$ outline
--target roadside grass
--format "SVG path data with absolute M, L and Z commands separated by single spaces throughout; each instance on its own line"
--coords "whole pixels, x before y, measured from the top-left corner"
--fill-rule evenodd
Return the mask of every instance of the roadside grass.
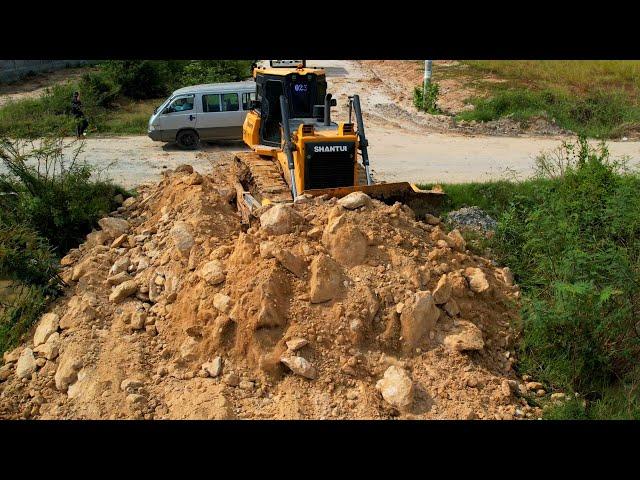
M 548 391 L 580 392 L 579 399 L 546 410 L 546 418 L 639 418 L 640 408 L 637 386 L 640 382 L 640 369 L 635 367 L 640 351 L 640 326 L 636 323 L 640 310 L 640 217 L 640 175 L 627 169 L 624 160 L 611 159 L 604 143 L 594 149 L 582 138 L 575 144 L 566 144 L 554 154 L 541 155 L 536 161 L 537 177 L 527 181 L 477 183 L 443 186 L 448 196 L 445 212 L 464 206 L 478 205 L 498 220 L 498 226 L 494 236 L 487 242 L 495 260 L 511 268 L 522 291 L 521 319 L 515 327 L 520 336 L 518 369 L 545 383 Z
M 563 128 L 588 137 L 604 139 L 613 139 L 640 133 L 640 61 L 564 61 L 474 60 L 445 65 L 435 64 L 433 80 L 455 78 L 476 90 L 477 94 L 466 101 L 474 106 L 473 110 L 463 112 L 456 117 L 460 120 L 484 122 L 504 118 L 509 118 L 526 123 L 539 117 L 543 117 Z
M 59 276 L 59 261 L 70 249 L 79 245 L 97 224 L 97 220 L 119 206 L 114 196 L 120 194 L 124 198 L 130 195 L 127 191 L 109 181 L 100 178 L 100 172 L 77 160 L 83 144 L 78 145 L 71 155 L 63 155 L 63 140 L 59 138 L 46 138 L 37 143 L 21 142 L 0 139 L 0 160 L 9 173 L 0 175 L 0 352 L 15 346 L 37 320 L 50 301 L 61 293 L 63 282 Z

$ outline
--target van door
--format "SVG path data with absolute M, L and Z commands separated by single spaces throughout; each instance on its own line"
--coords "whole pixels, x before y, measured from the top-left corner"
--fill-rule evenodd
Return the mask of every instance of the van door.
M 162 138 L 165 141 L 174 141 L 179 130 L 186 128 L 196 128 L 197 114 L 195 108 L 195 94 L 177 95 L 162 112 L 161 116 L 160 127 L 163 131 Z
M 245 112 L 240 109 L 240 95 L 236 92 L 227 92 L 225 93 L 202 94 L 202 112 L 198 117 L 198 130 L 201 139 L 208 139 L 212 140 L 217 139 L 242 139 L 242 126 L 244 119 Z

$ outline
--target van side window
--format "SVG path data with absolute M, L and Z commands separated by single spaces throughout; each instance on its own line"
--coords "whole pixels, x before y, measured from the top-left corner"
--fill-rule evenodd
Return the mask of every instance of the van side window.
M 220 94 L 211 94 L 202 96 L 203 104 L 203 112 L 220 112 Z
M 242 98 L 243 110 L 249 110 L 250 108 L 250 101 L 256 99 L 256 94 L 253 92 L 242 93 Z
M 179 112 L 192 110 L 194 105 L 194 95 L 189 96 L 176 98 L 170 105 L 167 109 L 167 113 Z
M 226 93 L 222 95 L 222 111 L 238 111 L 239 107 L 238 94 L 236 93 Z

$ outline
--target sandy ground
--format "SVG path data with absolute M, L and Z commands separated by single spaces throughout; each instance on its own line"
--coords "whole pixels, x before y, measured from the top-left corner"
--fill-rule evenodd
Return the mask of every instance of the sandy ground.
M 553 150 L 572 137 L 554 136 L 496 136 L 453 133 L 447 130 L 448 117 L 429 115 L 410 111 L 403 102 L 399 101 L 397 87 L 384 83 L 367 68 L 358 62 L 345 60 L 308 61 L 308 64 L 326 67 L 331 90 L 338 102 L 334 115 L 334 120 L 345 120 L 347 115 L 347 95 L 357 93 L 361 98 L 370 146 L 370 161 L 376 177 L 379 181 L 446 182 L 463 182 L 510 178 L 525 178 L 532 174 L 533 159 L 542 152 Z M 181 163 L 189 163 L 199 170 L 205 171 L 220 158 L 221 153 L 245 149 L 242 144 L 204 145 L 199 151 L 182 151 L 173 146 L 151 141 L 147 136 L 126 136 L 122 137 L 88 138 L 81 158 L 106 170 L 108 176 L 127 187 L 132 187 L 147 181 L 158 181 L 163 169 L 174 168 Z M 640 142 L 608 142 L 613 157 L 628 156 L 633 167 L 640 165 Z

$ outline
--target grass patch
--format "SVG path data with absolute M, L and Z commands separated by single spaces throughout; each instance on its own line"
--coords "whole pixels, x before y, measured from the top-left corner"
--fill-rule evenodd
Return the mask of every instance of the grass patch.
M 455 79 L 478 93 L 466 101 L 474 105 L 474 110 L 462 112 L 457 118 L 461 120 L 485 122 L 502 118 L 511 118 L 525 124 L 539 117 L 543 117 L 563 128 L 588 137 L 606 139 L 638 134 L 640 130 L 640 61 L 560 61 L 474 60 L 445 65 L 436 63 L 434 67 L 434 79 Z
M 474 120 L 484 122 L 501 118 L 511 118 L 526 124 L 533 118 L 545 117 L 563 128 L 584 136 L 595 138 L 618 138 L 640 128 L 640 105 L 630 102 L 628 96 L 619 92 L 589 92 L 581 96 L 552 89 L 532 90 L 522 87 L 494 87 L 493 94 L 487 98 L 474 98 L 469 101 L 475 106 L 473 110 L 463 112 L 458 115 L 458 119 L 470 121 Z
M 575 402 L 549 410 L 548 418 L 637 418 L 640 407 L 636 389 L 640 375 L 635 367 L 640 351 L 640 332 L 636 324 L 640 307 L 640 197 L 640 176 L 627 170 L 624 162 L 611 159 L 605 145 L 593 149 L 583 138 L 576 144 L 566 144 L 554 155 L 543 155 L 536 160 L 537 177 L 523 182 L 495 182 L 444 186 L 448 196 L 446 210 L 477 204 L 498 219 L 498 228 L 489 245 L 497 260 L 511 268 L 523 292 L 521 324 L 516 326 L 521 332 L 518 368 L 543 382 L 551 389 L 580 393 L 587 406 Z

